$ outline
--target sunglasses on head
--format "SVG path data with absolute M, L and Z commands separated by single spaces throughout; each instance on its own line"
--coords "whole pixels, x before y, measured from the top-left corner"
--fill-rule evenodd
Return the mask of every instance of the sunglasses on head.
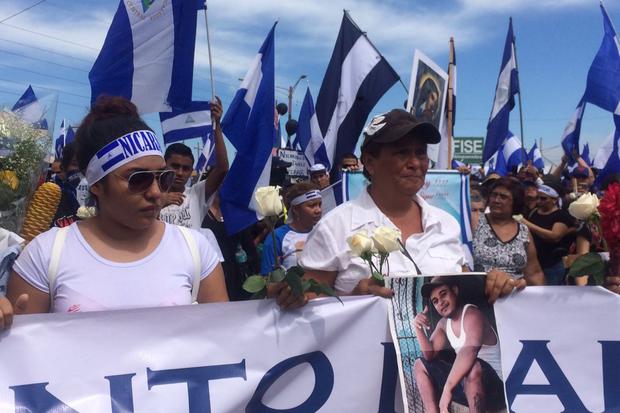
M 171 170 L 158 170 L 152 171 L 147 170 L 143 171 L 138 171 L 134 172 L 127 178 L 129 191 L 135 193 L 139 193 L 147 191 L 152 185 L 154 180 L 157 179 L 158 185 L 161 192 L 167 192 L 171 187 L 175 178 L 175 172 Z

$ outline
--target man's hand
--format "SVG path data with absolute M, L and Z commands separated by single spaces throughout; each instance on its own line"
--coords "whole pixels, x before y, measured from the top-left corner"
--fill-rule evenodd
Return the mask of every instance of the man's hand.
M 16 314 L 17 315 L 25 313 L 28 304 L 29 296 L 26 294 L 22 294 L 17 299 L 15 307 L 12 306 L 10 301 L 6 297 L 0 296 L 0 331 L 7 329 L 12 325 L 13 319 L 13 315 Z
M 620 276 L 607 276 L 605 280 L 605 288 L 617 294 L 620 294 Z
M 212 119 L 214 123 L 219 124 L 221 120 L 223 112 L 221 100 L 217 95 L 215 98 L 216 100 L 211 102 L 210 104 L 210 108 Z
M 374 295 L 379 296 L 385 298 L 391 298 L 393 295 L 393 291 L 388 288 L 379 285 L 373 278 L 361 279 L 351 294 L 354 295 Z
M 174 204 L 179 206 L 183 204 L 185 197 L 185 195 L 181 192 L 169 192 L 165 195 L 164 200 L 164 207 Z
M 440 413 L 449 413 L 449 407 L 452 399 L 452 395 L 451 392 L 444 388 L 439 403 L 439 409 Z
M 277 304 L 281 307 L 282 310 L 290 310 L 302 307 L 306 305 L 308 301 L 308 297 L 304 294 L 300 295 L 295 295 L 292 291 L 288 284 L 284 282 L 274 283 L 268 285 L 267 290 L 267 297 L 276 299 Z
M 414 319 L 414 324 L 415 328 L 423 331 L 426 330 L 430 329 L 430 322 L 428 318 L 428 313 L 429 311 L 428 306 L 425 306 L 423 312 L 417 314 L 415 318 Z
M 508 296 L 515 288 L 517 283 L 506 273 L 493 268 L 492 270 L 488 272 L 486 278 L 485 293 L 490 304 L 493 304 L 498 298 Z M 519 284 L 519 289 L 523 289 L 524 283 Z

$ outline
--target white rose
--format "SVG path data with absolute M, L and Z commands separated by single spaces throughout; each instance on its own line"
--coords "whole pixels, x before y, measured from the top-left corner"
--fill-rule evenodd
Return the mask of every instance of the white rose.
M 373 238 L 375 248 L 381 253 L 390 253 L 395 251 L 399 251 L 401 248 L 399 241 L 401 237 L 401 233 L 399 230 L 384 226 L 380 226 L 374 231 Z
M 354 255 L 359 256 L 363 255 L 365 253 L 372 251 L 373 245 L 373 241 L 368 235 L 365 231 L 360 231 L 347 238 L 347 242 L 352 251 Z
M 586 220 L 590 217 L 597 212 L 599 204 L 599 200 L 597 196 L 590 193 L 586 193 L 581 195 L 578 199 L 570 204 L 568 210 L 571 215 L 576 218 L 580 220 Z
M 261 215 L 266 217 L 271 216 L 279 216 L 283 210 L 283 206 L 279 191 L 279 186 L 268 186 L 266 187 L 262 187 L 257 189 L 254 196 L 257 204 L 257 212 Z

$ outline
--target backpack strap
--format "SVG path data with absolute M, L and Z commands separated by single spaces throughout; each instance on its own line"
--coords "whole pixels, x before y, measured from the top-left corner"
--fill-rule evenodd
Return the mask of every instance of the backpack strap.
M 52 247 L 48 270 L 49 299 L 50 301 L 50 310 L 53 310 L 54 294 L 55 283 L 58 274 L 60 258 L 69 228 L 69 225 L 58 229 L 56 233 Z
M 193 260 L 194 268 L 193 280 L 192 289 L 192 303 L 196 303 L 201 279 L 201 259 L 196 241 L 190 230 L 188 228 L 181 226 L 177 226 L 183 236 L 184 237 Z

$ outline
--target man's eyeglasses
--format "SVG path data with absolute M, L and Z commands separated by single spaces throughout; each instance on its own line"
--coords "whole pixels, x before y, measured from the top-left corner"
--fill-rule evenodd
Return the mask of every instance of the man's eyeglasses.
M 175 172 L 171 170 L 161 170 L 151 171 L 145 170 L 147 171 L 137 171 L 132 173 L 128 178 L 124 178 L 128 181 L 128 188 L 130 192 L 137 193 L 145 192 L 152 186 L 153 182 L 156 178 L 161 192 L 167 192 L 171 187 L 175 178 Z

